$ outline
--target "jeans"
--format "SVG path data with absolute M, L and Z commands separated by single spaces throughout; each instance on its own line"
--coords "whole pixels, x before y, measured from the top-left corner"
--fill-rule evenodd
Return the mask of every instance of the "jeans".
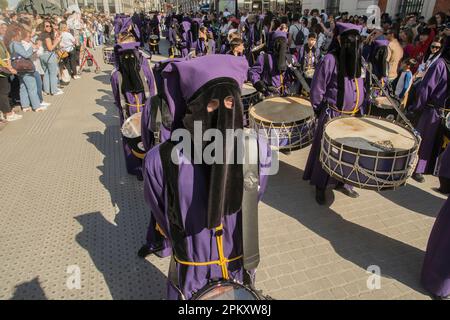
M 43 97 L 42 93 L 43 87 L 42 79 L 40 73 L 37 71 L 35 71 L 34 74 L 34 76 L 36 80 L 37 92 L 39 99 L 42 104 L 43 101 Z
M 20 85 L 20 96 L 21 106 L 24 108 L 32 107 L 34 111 L 39 107 L 41 102 L 38 95 L 37 91 L 37 87 L 36 80 L 34 73 L 27 73 L 19 75 Z
M 99 45 L 103 45 L 103 32 L 99 32 L 98 35 L 98 43 Z
M 51 94 L 55 94 L 58 90 L 57 86 L 58 82 L 58 69 L 59 71 L 57 57 L 56 53 L 52 52 L 44 52 L 40 57 L 42 67 L 44 71 L 43 86 L 45 92 Z

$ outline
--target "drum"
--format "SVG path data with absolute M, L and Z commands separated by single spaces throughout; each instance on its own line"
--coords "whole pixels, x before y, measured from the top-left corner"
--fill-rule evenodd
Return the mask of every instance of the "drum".
M 261 102 L 250 108 L 249 115 L 250 127 L 257 131 L 258 133 L 266 136 L 272 148 L 280 150 L 284 150 L 288 151 L 300 149 L 306 147 L 312 142 L 316 123 L 314 112 L 310 102 L 304 98 L 296 97 L 272 97 Z
M 145 149 L 142 141 L 141 134 L 141 120 L 142 112 L 137 112 L 139 113 L 135 113 L 126 119 L 123 124 L 121 130 L 123 138 L 126 143 L 130 148 L 135 156 L 142 159 L 145 153 Z
M 262 100 L 262 95 L 250 84 L 244 83 L 243 87 L 241 89 L 241 98 L 243 106 L 244 117 L 244 126 L 248 126 L 249 122 L 248 117 L 248 112 L 250 107 L 256 104 Z
M 332 119 L 325 125 L 320 154 L 320 161 L 324 170 L 331 176 L 342 182 L 361 188 L 380 191 L 395 188 L 404 185 L 413 172 L 418 160 L 418 151 L 420 140 L 415 134 L 406 128 L 386 119 L 372 117 L 368 116 L 359 118 L 342 116 Z
M 159 42 L 159 37 L 156 35 L 151 35 L 149 36 L 150 42 L 150 44 L 153 45 L 157 45 Z
M 228 281 L 216 281 L 209 284 L 194 294 L 191 299 L 194 300 L 266 300 L 266 298 L 248 286 L 243 285 L 236 282 Z
M 266 47 L 265 43 L 263 43 L 251 49 L 251 53 L 254 61 L 256 61 L 257 60 L 259 55 L 264 51 Z
M 103 47 L 102 51 L 103 55 L 103 60 L 105 64 L 110 64 L 114 65 L 115 64 L 114 53 L 114 48 L 112 47 Z
M 391 120 L 397 119 L 396 118 L 398 114 L 391 102 L 387 97 L 383 96 L 379 96 L 374 99 L 370 106 L 370 109 L 368 113 L 369 115 L 377 117 L 382 117 Z

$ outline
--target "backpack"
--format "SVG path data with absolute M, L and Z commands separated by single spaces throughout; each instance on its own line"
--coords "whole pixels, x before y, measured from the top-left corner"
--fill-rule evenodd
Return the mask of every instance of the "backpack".
M 305 37 L 303 31 L 303 26 L 300 30 L 297 25 L 294 26 L 297 28 L 298 32 L 294 40 L 294 44 L 297 46 L 302 46 L 304 43 Z

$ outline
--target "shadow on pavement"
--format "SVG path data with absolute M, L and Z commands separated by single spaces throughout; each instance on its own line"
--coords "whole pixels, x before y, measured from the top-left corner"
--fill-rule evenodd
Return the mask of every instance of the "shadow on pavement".
M 401 187 L 397 190 L 393 191 L 389 191 L 379 192 L 380 195 L 398 205 L 407 209 L 415 212 L 420 214 L 432 217 L 436 217 L 438 213 L 442 207 L 445 201 L 445 199 L 439 197 L 432 194 L 413 185 L 408 184 L 408 185 Z M 421 201 L 411 201 L 411 199 L 421 199 Z
M 309 195 L 311 187 L 309 183 L 302 180 L 303 170 L 280 161 L 280 169 L 278 174 L 269 178 L 269 186 L 262 200 L 266 204 L 296 219 L 303 225 L 321 237 L 329 241 L 335 252 L 345 259 L 365 270 L 372 265 L 379 265 L 383 276 L 392 278 L 417 291 L 424 293 L 419 282 L 424 252 L 414 247 L 347 220 L 331 209 L 325 206 L 320 206 L 315 203 L 313 193 Z
M 18 285 L 16 285 L 14 294 L 10 300 L 46 300 L 48 299 L 45 294 L 44 290 L 43 290 L 39 281 L 38 277 L 35 278 L 31 280 L 32 281 L 22 283 Z
M 112 206 L 117 210 L 113 222 L 106 218 L 115 214 L 98 212 L 85 213 L 75 218 L 84 229 L 76 237 L 76 241 L 87 251 L 96 267 L 103 275 L 113 299 L 162 299 L 166 297 L 166 276 L 155 266 L 147 260 L 138 257 L 136 253 L 145 241 L 146 231 L 150 215 L 143 199 L 143 184 L 134 177 L 127 174 L 120 135 L 119 121 L 115 105 L 110 97 L 106 96 L 96 102 L 106 108 L 106 114 L 96 113 L 95 117 L 105 124 L 105 132 L 85 132 L 88 141 L 92 144 L 104 155 L 103 166 L 98 167 L 101 173 L 99 179 L 110 195 Z M 104 296 L 101 292 L 97 294 L 98 299 L 107 298 L 107 292 Z

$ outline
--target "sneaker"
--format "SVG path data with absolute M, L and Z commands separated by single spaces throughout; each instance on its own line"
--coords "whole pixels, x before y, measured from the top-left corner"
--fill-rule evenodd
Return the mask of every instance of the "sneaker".
M 47 107 L 46 106 L 42 106 L 38 108 L 34 111 L 37 112 L 42 112 L 47 110 Z
M 28 108 L 22 108 L 22 112 L 25 112 L 23 113 L 31 111 L 31 107 L 26 107 Z
M 44 91 L 41 93 L 45 96 L 51 95 L 50 94 Z
M 75 80 L 82 78 L 78 75 L 76 75 L 72 77 L 74 78 L 72 79 L 76 79 Z
M 21 115 L 19 115 L 15 113 L 12 114 L 7 116 L 6 117 L 6 121 L 10 122 L 22 119 L 24 117 Z
M 60 95 L 64 93 L 62 90 L 58 90 L 57 92 L 53 94 L 55 96 Z
M 51 105 L 51 103 L 46 102 L 42 101 L 44 102 L 41 102 L 40 106 L 43 107 L 47 107 Z

